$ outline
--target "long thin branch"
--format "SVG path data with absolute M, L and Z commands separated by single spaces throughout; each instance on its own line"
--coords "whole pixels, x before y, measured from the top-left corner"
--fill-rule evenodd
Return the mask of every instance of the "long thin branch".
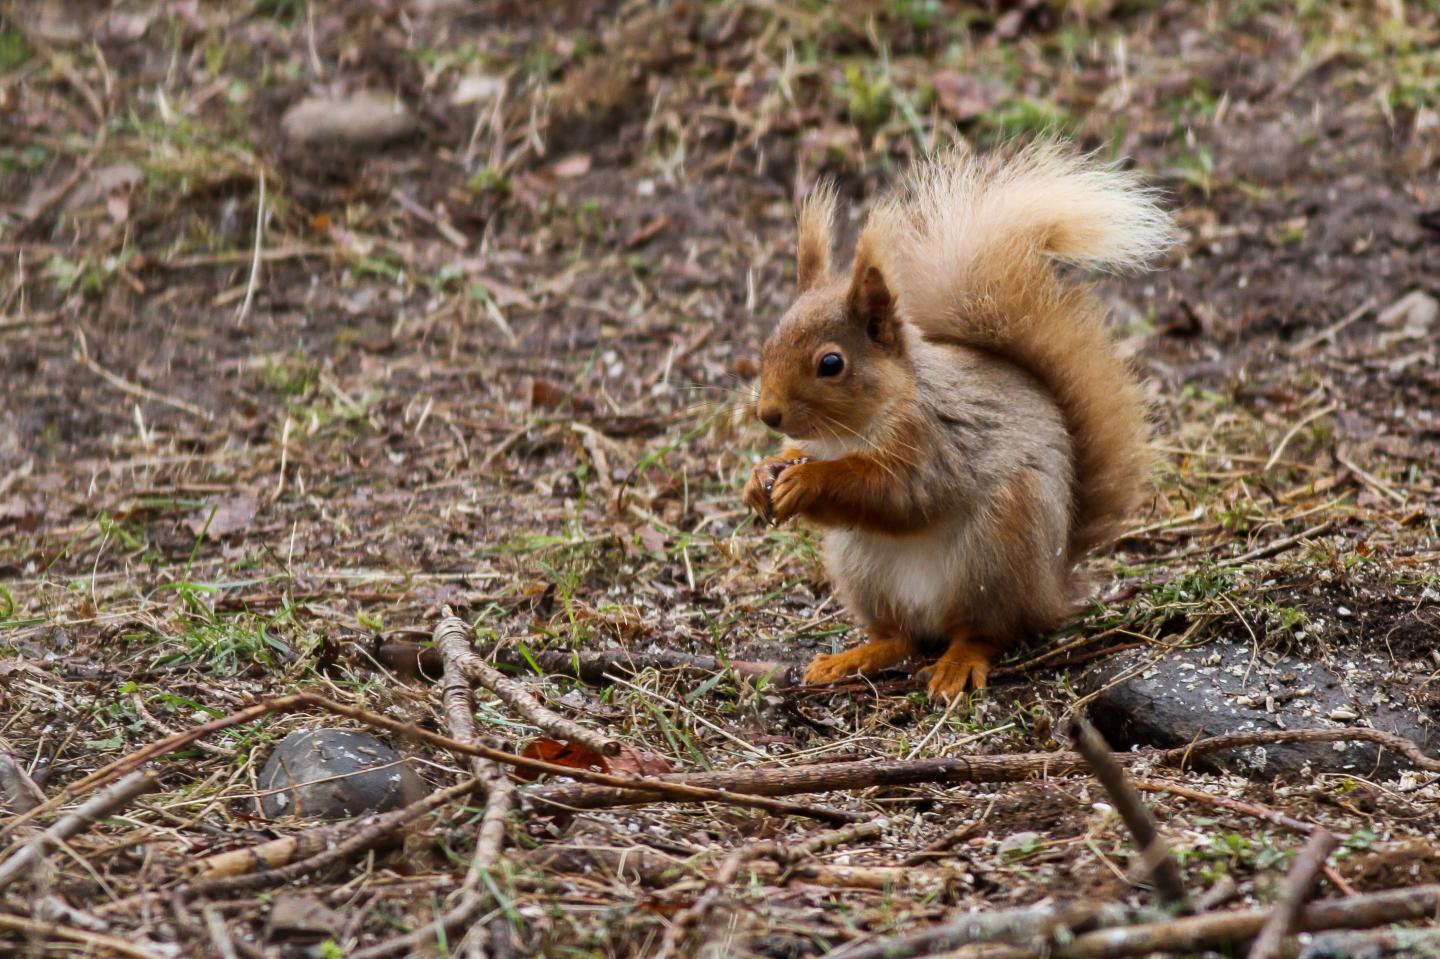
M 973 915 L 901 937 L 883 939 L 833 951 L 831 959 L 906 959 L 970 944 L 1028 940 L 1031 945 L 991 948 L 984 953 L 987 959 L 1117 959 L 1159 952 L 1195 953 L 1229 946 L 1255 938 L 1274 910 L 1253 909 L 1213 913 L 1128 925 L 1126 912 L 1076 903 Z M 1431 918 L 1440 911 L 1440 884 L 1314 902 L 1300 911 L 1293 929 L 1298 932 L 1372 928 L 1391 923 Z M 1101 926 L 1060 942 L 1052 941 L 1053 932 L 1085 924 Z
M 244 874 L 199 880 L 183 888 L 186 895 L 210 895 L 264 888 L 283 884 L 352 858 L 381 844 L 408 823 L 455 800 L 484 788 L 485 783 L 473 778 L 430 794 L 400 809 L 368 817 L 353 825 L 342 838 L 331 837 L 322 849 L 313 855 L 278 868 Z
M 1184 768 L 1191 755 L 1262 745 L 1303 742 L 1342 742 L 1359 741 L 1370 742 L 1392 750 L 1403 756 L 1418 768 L 1440 772 L 1440 759 L 1429 757 L 1414 743 L 1400 735 L 1366 727 L 1336 727 L 1262 731 L 1225 734 L 1207 738 L 1188 746 L 1161 751 L 1157 758 L 1164 764 Z
M 618 740 L 604 736 L 551 710 L 540 703 L 524 685 L 506 676 L 484 661 L 471 647 L 469 626 L 462 620 L 449 614 L 447 606 L 445 616 L 435 628 L 434 641 L 452 675 L 458 674 L 483 686 L 522 717 L 554 737 L 580 745 L 597 754 L 613 757 L 620 752 L 621 745 Z
M 796 767 L 745 768 L 698 774 L 671 774 L 657 778 L 664 782 L 720 789 L 732 793 L 777 796 L 927 783 L 1019 782 L 1035 776 L 1070 775 L 1084 770 L 1084 760 L 1074 752 L 1059 752 L 985 756 L 965 756 L 935 759 L 839 762 Z M 552 804 L 564 808 L 590 809 L 650 802 L 652 797 L 636 789 L 577 783 L 552 785 L 528 794 L 527 800 L 544 805 Z
M 112 787 L 96 795 L 28 842 L 0 866 L 0 890 L 4 888 L 22 876 L 50 848 L 78 834 L 139 797 L 158 788 L 158 780 L 152 772 L 136 772 L 118 782 Z
M 32 919 L 12 915 L 0 914 L 0 928 L 48 938 L 66 940 L 104 949 L 115 955 L 129 956 L 133 959 L 165 959 L 169 954 L 123 938 L 93 932 L 55 922 Z
M 1167 951 L 1200 952 L 1251 939 L 1258 934 L 1273 911 L 1266 908 L 1179 918 L 1136 926 L 1106 928 L 1081 934 L 1068 944 L 1013 950 L 1003 953 L 1003 959 L 1035 959 L 1046 954 L 1065 959 L 1111 959 Z M 1311 903 L 1299 913 L 1294 931 L 1311 932 L 1339 929 L 1366 929 L 1390 923 L 1430 918 L 1440 912 L 1440 885 L 1429 885 Z
M 1182 879 L 1179 867 L 1158 827 L 1157 823 L 1108 745 L 1098 731 L 1082 718 L 1076 717 L 1071 729 L 1072 740 L 1078 751 L 1083 755 L 1134 837 L 1141 854 L 1142 863 L 1149 871 L 1164 902 L 1188 910 L 1189 898 Z
M 1313 891 L 1328 857 L 1338 844 L 1338 838 L 1327 830 L 1317 829 L 1311 835 L 1293 863 L 1278 901 L 1271 916 L 1266 921 L 1249 952 L 1249 959 L 1278 959 L 1285 938 L 1292 934 L 1301 910 Z
M 128 772 L 154 758 L 182 748 L 205 736 L 264 716 L 316 708 L 467 756 L 476 756 L 518 768 L 621 789 L 639 790 L 642 795 L 659 796 L 659 801 L 710 801 L 756 808 L 783 815 L 798 815 L 842 825 L 859 820 L 863 814 L 825 808 L 673 782 L 655 777 L 622 776 L 563 766 L 502 751 L 479 743 L 464 742 L 363 708 L 344 705 L 314 693 L 304 692 L 265 700 L 147 745 L 68 786 L 45 803 L 11 819 L 0 827 L 0 839 L 18 826 Z

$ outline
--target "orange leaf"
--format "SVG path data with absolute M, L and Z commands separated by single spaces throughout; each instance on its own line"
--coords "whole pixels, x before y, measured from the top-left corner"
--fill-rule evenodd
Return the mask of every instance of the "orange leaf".
M 645 776 L 665 774 L 673 771 L 668 761 L 658 754 L 644 752 L 622 744 L 620 754 L 608 759 L 579 745 L 546 738 L 532 741 L 525 746 L 520 755 L 569 768 L 620 774 Z M 513 771 L 514 776 L 524 782 L 532 782 L 545 774 L 518 768 Z
M 607 771 L 607 766 L 604 758 L 582 746 L 553 739 L 538 739 L 527 744 L 520 755 L 571 768 L 603 772 Z M 515 776 L 522 781 L 529 782 L 536 780 L 542 773 L 517 768 L 513 771 Z

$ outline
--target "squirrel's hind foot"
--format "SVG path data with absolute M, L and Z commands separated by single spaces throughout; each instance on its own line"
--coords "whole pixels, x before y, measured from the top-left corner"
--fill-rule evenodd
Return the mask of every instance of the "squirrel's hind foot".
M 807 667 L 804 676 L 805 684 L 821 684 L 832 683 L 858 675 L 869 675 L 896 664 L 911 654 L 913 647 L 908 639 L 896 637 L 885 637 L 870 640 L 856 647 L 834 654 L 821 654 L 816 656 Z
M 916 675 L 923 679 L 928 679 L 927 691 L 931 699 L 948 703 L 963 697 L 967 691 L 979 690 L 986 685 L 995 651 L 989 644 L 967 638 L 955 638 L 935 663 L 921 670 Z

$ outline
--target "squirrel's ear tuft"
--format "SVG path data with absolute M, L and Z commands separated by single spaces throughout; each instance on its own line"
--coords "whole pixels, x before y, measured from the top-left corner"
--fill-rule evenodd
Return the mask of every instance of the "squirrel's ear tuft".
M 803 293 L 824 281 L 830 273 L 836 198 L 833 186 L 826 181 L 816 186 L 801 208 L 798 219 L 798 248 L 797 257 L 798 291 Z
M 870 339 L 884 346 L 894 345 L 898 339 L 897 321 L 895 311 L 895 298 L 880 267 L 875 261 L 868 244 L 862 236 L 856 255 L 848 301 L 852 314 L 864 324 Z

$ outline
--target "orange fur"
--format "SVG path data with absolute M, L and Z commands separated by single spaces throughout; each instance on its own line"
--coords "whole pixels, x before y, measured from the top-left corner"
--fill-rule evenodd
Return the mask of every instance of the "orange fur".
M 1174 242 L 1174 226 L 1135 176 L 1072 153 L 1055 140 L 1043 140 L 1012 156 L 938 158 L 916 165 L 901 187 L 869 217 L 860 244 L 884 252 L 882 259 L 907 308 L 907 320 L 928 337 L 984 350 L 1026 369 L 1056 398 L 1075 444 L 1074 495 L 1069 553 L 1075 559 L 1108 540 L 1126 514 L 1138 503 L 1151 465 L 1142 389 L 1131 367 L 1114 351 L 1102 306 L 1087 286 L 1065 282 L 1048 263 L 1051 259 L 1097 268 L 1139 268 Z
M 931 698 L 944 701 L 952 701 L 964 695 L 967 690 L 978 690 L 986 685 L 991 664 L 998 651 L 988 644 L 962 634 L 952 639 L 948 647 L 935 663 L 924 671 L 928 679 L 927 691 Z
M 891 664 L 927 638 L 949 637 L 949 647 L 931 669 L 930 694 L 947 699 L 985 684 L 993 656 L 1022 638 L 1062 622 L 1079 580 L 1074 565 L 1112 533 L 1141 495 L 1148 468 L 1147 433 L 1140 384 L 1109 338 L 1104 311 L 1090 288 L 1059 275 L 1054 260 L 1085 266 L 1136 267 L 1159 252 L 1171 239 L 1170 221 L 1132 175 L 1067 152 L 1048 139 L 1005 158 L 944 157 L 922 162 L 872 213 L 860 235 L 848 277 L 830 270 L 834 196 L 821 190 L 800 216 L 800 296 L 765 343 L 757 413 L 794 441 L 794 450 L 756 465 L 744 494 L 756 511 L 777 523 L 800 515 L 826 528 L 825 562 L 842 601 L 870 630 L 873 640 L 844 654 L 816 657 L 809 675 L 834 678 Z
M 814 191 L 803 205 L 798 219 L 797 284 L 799 291 L 804 292 L 826 279 L 830 271 L 836 198 L 833 188 L 828 184 L 823 184 Z
M 806 669 L 804 681 L 809 684 L 833 682 L 852 676 L 868 676 L 899 663 L 917 651 L 912 640 L 892 625 L 877 623 L 869 627 L 872 638 L 859 646 L 834 654 L 822 654 L 815 657 Z

